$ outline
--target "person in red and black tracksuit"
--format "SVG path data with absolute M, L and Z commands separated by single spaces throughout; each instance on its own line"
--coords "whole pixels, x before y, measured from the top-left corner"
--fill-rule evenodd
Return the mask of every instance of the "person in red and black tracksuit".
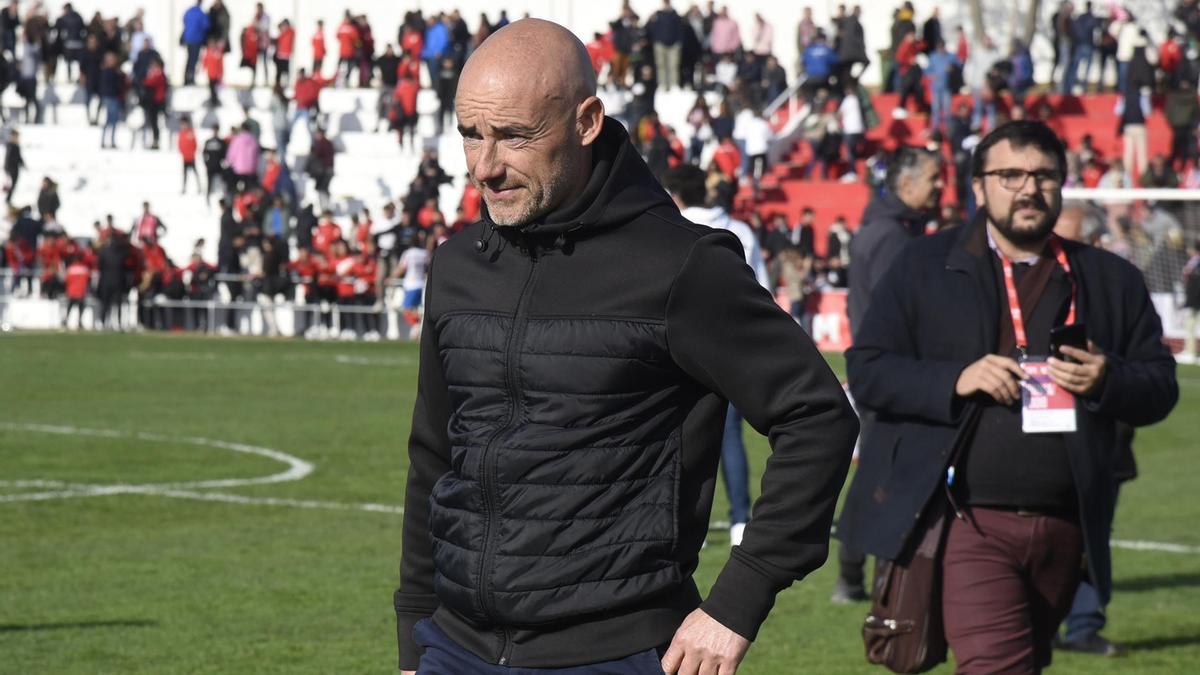
M 83 314 L 90 288 L 93 269 L 88 260 L 82 253 L 76 253 L 66 260 L 65 285 L 65 292 L 68 302 L 67 308 L 62 321 L 62 325 L 65 329 L 69 324 L 70 317 L 73 310 L 77 312 L 77 330 L 83 330 Z
M 64 289 L 65 273 L 65 255 L 67 251 L 67 241 L 64 234 L 61 230 L 46 230 L 43 235 L 42 240 L 37 252 L 38 262 L 41 268 L 40 284 L 42 296 L 48 299 L 57 299 Z
M 278 25 L 278 33 L 275 39 L 275 49 L 273 58 L 276 70 L 275 83 L 278 87 L 286 84 L 290 81 L 290 64 L 293 56 L 296 34 L 288 19 L 283 19 Z
M 319 260 L 313 256 L 308 248 L 300 247 L 297 251 L 296 259 L 287 263 L 287 270 L 290 280 L 295 288 L 299 289 L 300 294 L 296 299 L 297 305 L 309 305 L 318 301 L 315 283 L 319 272 L 320 266 Z M 295 318 L 296 329 L 294 333 L 298 336 L 304 335 L 314 323 L 310 314 L 305 308 L 297 307 Z
M 160 132 L 159 117 L 164 113 L 167 99 L 168 85 L 162 60 L 156 56 L 152 59 L 142 84 L 140 100 L 145 116 L 145 123 L 143 133 L 148 125 L 152 135 L 152 142 L 151 149 L 160 149 Z
M 355 285 L 355 303 L 362 308 L 374 308 L 378 299 L 378 286 L 380 271 L 373 240 L 367 239 L 356 257 L 354 269 Z M 369 340 L 379 339 L 379 315 L 373 310 L 356 316 L 356 330 L 360 337 L 365 337 Z
M 198 195 L 201 190 L 200 180 L 196 164 L 197 141 L 190 117 L 185 116 L 181 119 L 178 140 L 178 148 L 183 162 L 182 183 L 181 195 L 186 193 L 187 178 L 190 171 L 194 178 Z
M 334 286 L 336 302 L 339 307 L 341 332 L 345 336 L 357 320 L 351 316 L 354 310 L 344 311 L 356 304 L 355 300 L 357 293 L 356 286 L 357 278 L 355 273 L 358 261 L 351 253 L 347 244 L 342 238 L 333 242 L 328 251 L 328 267 L 334 279 Z

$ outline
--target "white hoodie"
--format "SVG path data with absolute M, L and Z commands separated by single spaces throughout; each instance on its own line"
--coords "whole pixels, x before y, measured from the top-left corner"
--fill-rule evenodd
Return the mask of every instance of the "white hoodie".
M 746 262 L 753 272 L 758 283 L 769 291 L 773 292 L 757 237 L 751 228 L 744 222 L 733 219 L 722 209 L 718 207 L 707 208 L 703 207 L 689 207 L 682 210 L 682 216 L 689 221 L 714 228 L 730 231 L 741 241 Z

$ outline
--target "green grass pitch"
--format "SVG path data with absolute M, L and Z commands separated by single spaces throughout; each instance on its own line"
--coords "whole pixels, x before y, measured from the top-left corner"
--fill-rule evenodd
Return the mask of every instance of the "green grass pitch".
M 0 334 L 0 673 L 395 673 L 394 618 L 390 597 L 397 578 L 401 518 L 392 508 L 403 504 L 407 435 L 416 379 L 417 348 L 408 344 L 352 344 L 131 335 Z M 1136 445 L 1141 477 L 1123 489 L 1114 538 L 1185 545 L 1184 552 L 1114 550 L 1116 588 L 1107 635 L 1130 648 L 1120 660 L 1056 654 L 1053 673 L 1196 673 L 1200 666 L 1200 368 L 1180 368 L 1182 402 L 1167 422 L 1139 432 Z M 760 674 L 885 672 L 865 666 L 858 630 L 866 606 L 834 607 L 827 602 L 835 571 L 829 564 L 782 595 L 740 672 Z M 711 583 L 727 555 L 727 534 L 713 530 L 698 575 L 702 588 Z M 748 431 L 753 469 L 760 472 L 769 449 L 763 439 Z M 299 480 L 253 481 L 290 472 L 309 473 Z M 724 497 L 719 494 L 713 518 L 724 518 Z

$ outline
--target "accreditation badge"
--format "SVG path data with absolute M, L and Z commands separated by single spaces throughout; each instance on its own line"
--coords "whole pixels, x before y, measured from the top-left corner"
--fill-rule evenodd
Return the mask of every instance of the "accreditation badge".
M 1022 383 L 1022 429 L 1024 433 L 1074 433 L 1077 429 L 1077 419 L 1074 395 L 1055 384 L 1050 375 L 1050 367 L 1046 358 L 1027 358 L 1020 360 L 1020 366 L 1030 377 Z

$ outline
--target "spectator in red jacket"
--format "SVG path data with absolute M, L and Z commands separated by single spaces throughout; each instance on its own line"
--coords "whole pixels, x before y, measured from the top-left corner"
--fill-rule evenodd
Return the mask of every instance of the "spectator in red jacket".
M 293 102 L 296 108 L 289 126 L 293 129 L 297 121 L 304 119 L 305 127 L 311 131 L 312 125 L 312 115 L 320 111 L 319 100 L 321 89 L 332 81 L 323 79 L 317 71 L 311 76 L 303 69 L 299 69 L 294 88 Z
M 42 242 L 37 251 L 38 262 L 41 268 L 41 294 L 48 299 L 57 299 L 64 289 L 64 256 L 66 252 L 66 240 L 62 230 L 48 230 L 43 233 Z
M 185 116 L 181 118 L 178 139 L 178 147 L 183 163 L 182 187 L 181 194 L 185 194 L 189 171 L 194 176 L 196 185 L 197 193 L 201 193 L 202 189 L 198 172 L 195 161 L 198 144 L 193 126 L 190 117 Z
M 152 142 L 151 149 L 160 149 L 160 137 L 159 116 L 165 111 L 168 85 L 162 61 L 159 57 L 153 57 L 142 85 L 142 93 L 140 101 L 145 117 L 145 123 L 143 127 L 143 144 L 147 125 L 152 133 Z
M 371 232 L 373 224 L 368 210 L 364 208 L 361 212 L 357 213 L 352 216 L 352 233 L 355 250 L 360 252 L 366 250 L 367 246 L 372 240 Z
M 720 139 L 720 142 L 713 155 L 712 161 L 718 168 L 728 181 L 736 181 L 736 174 L 741 164 L 741 154 L 731 137 L 725 136 Z
M 159 236 L 166 232 L 166 227 L 158 217 L 150 211 L 150 202 L 143 202 L 143 213 L 135 221 L 135 231 L 138 242 L 144 246 L 153 245 L 158 241 Z
M 1169 84 L 1174 82 L 1180 66 L 1183 60 L 1183 47 L 1181 39 L 1173 27 L 1168 30 L 1166 39 L 1159 49 L 1158 63 L 1165 76 L 1165 80 Z
M 335 34 L 339 45 L 339 59 L 337 73 L 341 78 L 342 87 L 348 84 L 350 75 L 357 62 L 356 55 L 359 39 L 359 32 L 348 9 L 345 13 L 343 21 L 339 26 Z
M 419 61 L 420 55 L 424 47 L 424 36 L 422 31 L 418 30 L 411 26 L 405 26 L 400 41 L 401 50 L 414 61 Z
M 593 69 L 598 77 L 608 63 L 611 63 L 613 52 L 612 44 L 606 38 L 602 33 L 595 32 L 592 41 L 588 42 L 586 46 Z
M 407 134 L 410 149 L 416 151 L 416 129 L 419 118 L 417 113 L 416 104 L 420 86 L 418 79 L 410 77 L 402 77 L 398 80 L 394 93 L 394 127 L 397 131 L 399 145 L 403 149 L 405 137 Z
M 264 153 L 264 168 L 261 182 L 262 186 L 267 193 L 274 193 L 276 184 L 282 169 L 277 153 L 271 150 L 266 150 Z
M 278 25 L 278 33 L 274 41 L 274 55 L 273 60 L 276 68 L 275 85 L 281 85 L 290 82 L 290 64 L 294 52 L 295 40 L 295 31 L 287 19 L 283 19 Z
M 373 309 L 378 300 L 379 267 L 374 244 L 368 238 L 356 259 L 353 271 L 355 278 L 355 304 L 364 309 L 371 308 L 371 310 L 355 314 L 356 332 L 367 341 L 376 341 L 380 339 L 378 314 Z
M 321 73 L 326 52 L 326 43 L 324 35 L 324 24 L 323 20 L 317 19 L 316 26 L 311 42 L 313 55 L 312 70 L 313 74 L 319 77 Z
M 68 326 L 72 310 L 77 311 L 77 330 L 83 330 L 83 311 L 91 283 L 92 267 L 83 255 L 77 254 L 67 259 L 65 275 L 65 294 L 68 300 L 68 306 L 62 322 L 63 329 Z
M 469 223 L 478 222 L 480 215 L 480 210 L 481 196 L 478 190 L 470 180 L 468 180 L 464 189 L 460 204 L 462 212 L 462 217 Z
M 218 89 L 222 82 L 224 69 L 223 64 L 225 44 L 219 39 L 215 38 L 209 40 L 202 59 L 205 72 L 209 85 L 210 95 L 208 103 L 209 107 L 219 107 Z
M 312 245 L 314 250 L 323 256 L 327 256 L 334 242 L 340 240 L 342 236 L 341 228 L 337 224 L 333 222 L 333 215 L 331 211 L 327 209 L 322 213 L 321 219 L 316 227 L 312 237 Z
M 436 198 L 428 198 L 418 212 L 417 217 L 417 223 L 420 228 L 424 230 L 428 230 L 432 228 L 435 223 L 444 222 L 444 219 L 438 208 Z
M 907 117 L 907 105 L 910 97 L 914 97 L 918 108 L 924 108 L 924 97 L 922 89 L 922 69 L 917 63 L 917 57 L 921 51 L 921 45 L 916 36 L 915 28 L 908 27 L 902 40 L 896 49 L 895 56 L 898 81 L 899 100 L 894 117 L 901 118 Z

